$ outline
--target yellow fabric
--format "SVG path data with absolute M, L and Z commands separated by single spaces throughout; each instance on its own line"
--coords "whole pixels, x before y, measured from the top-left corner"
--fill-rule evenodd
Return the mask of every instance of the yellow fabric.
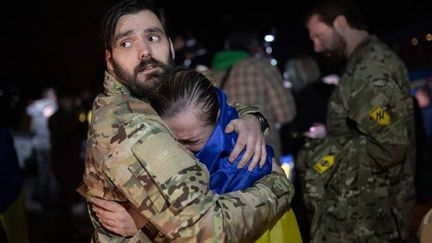
M 4 213 L 0 214 L 0 223 L 2 224 L 6 234 L 8 241 L 12 243 L 16 242 L 23 243 L 28 243 L 29 241 L 28 236 L 27 221 L 25 213 L 24 204 L 24 197 L 22 191 L 18 197 Z
M 270 229 L 265 232 L 255 243 L 302 243 L 302 239 L 294 212 L 291 209 L 283 215 L 281 219 Z

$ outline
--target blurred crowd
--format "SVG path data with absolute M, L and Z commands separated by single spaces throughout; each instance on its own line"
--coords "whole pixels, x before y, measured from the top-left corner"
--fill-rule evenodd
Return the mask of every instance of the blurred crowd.
M 16 242 L 25 242 L 29 240 L 25 231 L 29 232 L 30 242 L 59 242 L 57 238 L 47 239 L 36 230 L 41 218 L 48 217 L 53 220 L 44 223 L 53 225 L 51 232 L 64 236 L 69 235 L 70 242 L 87 242 L 91 231 L 85 204 L 76 191 L 82 179 L 84 167 L 84 152 L 87 130 L 91 115 L 91 106 L 96 92 L 78 90 L 72 86 L 64 85 L 60 87 L 46 87 L 32 97 L 25 96 L 19 88 L 12 86 L 0 87 L 1 113 L 1 122 L 4 129 L 5 144 L 3 153 L 13 157 L 17 165 L 0 165 L 7 172 L 14 176 L 8 189 L 10 199 L 7 205 L 15 205 L 20 214 L 21 224 L 16 226 L 24 233 Z M 190 32 L 186 34 L 179 34 L 173 38 L 177 65 L 211 74 L 216 85 L 222 88 L 234 102 L 257 105 L 268 120 L 272 129 L 267 139 L 275 149 L 277 155 L 286 166 L 290 178 L 296 182 L 296 173 L 294 169 L 295 159 L 306 141 L 312 139 L 327 137 L 326 119 L 328 99 L 338 83 L 340 73 L 331 71 L 312 54 L 306 53 L 290 57 L 282 65 L 275 62 L 271 48 L 272 42 L 256 33 L 246 32 L 237 32 L 227 37 L 223 50 L 213 51 Z M 416 138 L 417 148 L 415 185 L 416 185 L 416 206 L 412 223 L 413 232 L 417 229 L 420 223 L 420 219 L 432 205 L 432 104 L 432 68 L 422 76 L 411 76 L 411 90 L 415 108 Z M 308 222 L 301 220 L 307 217 L 301 207 L 301 199 L 296 195 L 293 205 L 303 235 L 307 235 Z

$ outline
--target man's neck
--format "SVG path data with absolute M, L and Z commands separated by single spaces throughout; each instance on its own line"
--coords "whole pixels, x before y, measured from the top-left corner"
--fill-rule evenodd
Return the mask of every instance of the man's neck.
M 345 36 L 346 44 L 347 44 L 345 52 L 346 57 L 349 58 L 354 51 L 362 41 L 369 37 L 369 33 L 367 31 L 363 30 L 351 29 Z

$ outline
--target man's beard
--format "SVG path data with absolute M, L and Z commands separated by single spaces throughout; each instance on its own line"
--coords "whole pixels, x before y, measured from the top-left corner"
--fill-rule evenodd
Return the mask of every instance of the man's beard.
M 329 48 L 323 52 L 323 54 L 328 60 L 331 64 L 329 65 L 336 67 L 340 66 L 339 67 L 343 66 L 346 62 L 347 59 L 345 55 L 345 51 L 347 44 L 346 42 L 341 35 L 335 32 L 333 34 L 333 42 Z
M 113 70 L 116 77 L 126 85 L 127 85 L 131 93 L 135 96 L 142 98 L 150 98 L 154 96 L 158 89 L 161 83 L 162 76 L 165 72 L 174 67 L 172 54 L 170 51 L 169 61 L 167 65 L 153 58 L 142 60 L 134 69 L 132 75 L 125 70 L 113 60 Z M 144 71 L 147 65 L 152 65 L 154 69 L 160 67 L 160 70 L 156 70 L 146 75 L 146 80 L 138 80 L 138 76 L 140 72 Z

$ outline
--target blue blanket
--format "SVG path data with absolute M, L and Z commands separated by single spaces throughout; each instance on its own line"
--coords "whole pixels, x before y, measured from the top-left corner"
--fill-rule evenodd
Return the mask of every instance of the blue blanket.
M 230 121 L 239 117 L 235 108 L 227 104 L 227 99 L 225 94 L 219 89 L 217 89 L 217 93 L 220 106 L 220 112 L 218 120 L 214 130 L 206 144 L 200 151 L 196 153 L 196 157 L 207 166 L 210 173 L 210 181 L 209 185 L 211 190 L 219 194 L 244 189 L 250 186 L 256 181 L 265 175 L 270 173 L 272 168 L 272 163 L 273 151 L 270 146 L 266 146 L 267 154 L 267 162 L 263 168 L 255 167 L 253 171 L 249 172 L 248 167 L 251 161 L 249 161 L 245 167 L 238 169 L 237 166 L 244 152 L 244 149 L 233 163 L 228 162 L 229 155 L 232 151 L 235 145 L 238 135 L 234 132 L 225 135 L 224 130 L 226 126 Z

